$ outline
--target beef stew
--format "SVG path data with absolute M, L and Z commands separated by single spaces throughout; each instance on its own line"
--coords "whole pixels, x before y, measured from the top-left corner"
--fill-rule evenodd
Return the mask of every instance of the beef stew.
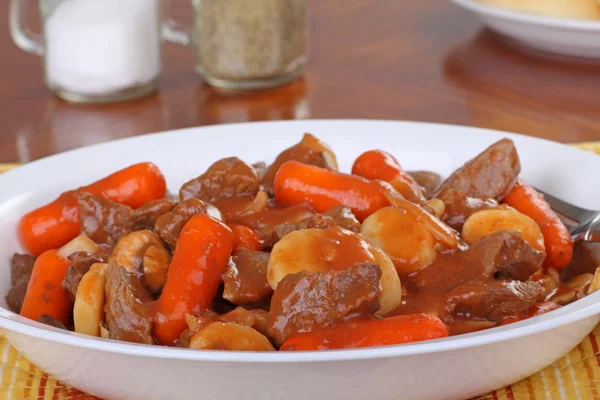
M 207 170 L 181 187 L 178 199 L 167 193 L 163 175 L 153 163 L 137 164 L 90 185 L 62 194 L 57 200 L 22 217 L 20 233 L 32 255 L 15 254 L 12 261 L 12 288 L 5 299 L 10 309 L 26 317 L 76 332 L 136 343 L 203 349 L 266 351 L 320 350 L 408 343 L 493 328 L 547 312 L 577 300 L 600 287 L 597 245 L 572 242 L 566 229 L 540 196 L 518 177 L 522 167 L 514 143 L 507 138 L 495 143 L 444 180 L 430 171 L 406 172 L 390 153 L 373 149 L 358 158 L 351 175 L 340 172 L 332 148 L 308 133 L 300 143 L 282 152 L 271 165 L 261 162 L 250 164 L 235 157 L 215 161 Z M 120 192 L 133 172 L 139 184 L 133 193 Z M 44 230 L 31 226 L 33 219 L 45 221 Z

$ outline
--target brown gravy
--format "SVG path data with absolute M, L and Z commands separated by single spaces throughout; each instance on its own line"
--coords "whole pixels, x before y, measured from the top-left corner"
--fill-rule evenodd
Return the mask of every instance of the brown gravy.
M 433 263 L 412 274 L 400 277 L 404 289 L 402 303 L 391 315 L 398 315 L 418 313 L 429 313 L 437 315 L 448 325 L 451 335 L 473 332 L 496 326 L 497 322 L 459 316 L 449 314 L 446 309 L 448 294 L 453 288 L 462 283 L 474 279 L 463 263 L 463 252 L 456 252 L 442 255 Z M 575 276 L 585 273 L 593 273 L 600 264 L 600 243 L 592 243 L 578 242 L 575 248 L 575 255 L 571 263 L 562 272 L 561 285 L 552 295 L 570 290 L 563 282 Z M 507 319 L 507 323 L 511 318 L 517 320 L 524 318 L 524 315 L 516 315 Z M 480 277 L 476 280 L 487 280 L 492 281 L 494 277 Z

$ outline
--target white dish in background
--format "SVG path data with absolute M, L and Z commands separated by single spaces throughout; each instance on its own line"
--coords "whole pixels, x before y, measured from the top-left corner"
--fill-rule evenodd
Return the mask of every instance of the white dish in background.
M 523 13 L 509 10 L 485 4 L 475 0 L 451 0 L 456 4 L 476 14 L 487 27 L 527 47 L 556 54 L 588 58 L 600 59 L 600 21 L 555 18 Z
M 17 349 L 39 367 L 61 380 L 101 398 L 122 400 L 197 399 L 239 400 L 244 399 L 365 399 L 392 400 L 465 399 L 505 386 L 538 371 L 562 356 L 579 343 L 600 320 L 600 291 L 551 313 L 499 328 L 427 342 L 376 348 L 322 352 L 251 353 L 177 349 L 140 345 L 94 338 L 58 330 L 24 318 L 0 307 L 0 326 Z M 348 171 L 354 158 L 367 149 L 383 148 L 397 155 L 405 168 L 433 170 L 446 175 L 498 139 L 508 137 L 515 141 L 522 160 L 523 177 L 532 184 L 575 204 L 590 209 L 600 209 L 600 188 L 592 171 L 600 171 L 600 157 L 553 142 L 501 132 L 455 126 L 384 121 L 293 121 L 212 126 L 150 135 L 103 144 L 65 153 L 34 162 L 0 176 L 0 232 L 4 241 L 0 251 L 0 294 L 9 290 L 9 257 L 21 248 L 16 233 L 17 222 L 24 213 L 49 201 L 65 190 L 85 184 L 132 163 L 149 160 L 155 162 L 166 175 L 170 191 L 176 191 L 183 182 L 201 173 L 214 161 L 222 157 L 236 155 L 249 162 L 263 160 L 270 161 L 283 149 L 299 141 L 302 133 L 311 132 L 331 145 L 339 157 L 341 170 Z

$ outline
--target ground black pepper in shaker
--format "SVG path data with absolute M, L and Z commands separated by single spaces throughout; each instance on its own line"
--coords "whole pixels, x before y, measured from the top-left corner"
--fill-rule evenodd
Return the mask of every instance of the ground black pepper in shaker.
M 215 86 L 229 88 L 260 88 L 281 85 L 294 79 L 299 75 L 306 60 L 307 44 L 306 0 L 195 0 L 195 21 L 194 42 L 196 54 L 196 69 L 208 83 Z

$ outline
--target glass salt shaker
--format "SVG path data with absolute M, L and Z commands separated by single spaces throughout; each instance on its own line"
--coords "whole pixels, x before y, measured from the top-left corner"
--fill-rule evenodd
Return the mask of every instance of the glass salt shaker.
M 206 82 L 214 86 L 233 89 L 247 89 L 271 87 L 281 85 L 293 80 L 300 75 L 307 58 L 307 44 L 308 40 L 306 14 L 306 0 L 194 0 L 195 14 L 195 21 L 192 39 L 196 54 L 196 69 Z
M 44 60 L 44 72 L 46 85 L 58 96 L 68 101 L 86 103 L 122 101 L 142 96 L 157 90 L 161 67 L 161 42 L 163 38 L 186 46 L 189 40 L 187 33 L 177 29 L 174 22 L 163 19 L 167 5 L 166 0 L 39 0 L 42 25 L 42 35 L 32 34 L 24 25 L 27 5 L 27 0 L 10 0 L 10 31 L 14 41 L 22 50 L 42 56 Z

